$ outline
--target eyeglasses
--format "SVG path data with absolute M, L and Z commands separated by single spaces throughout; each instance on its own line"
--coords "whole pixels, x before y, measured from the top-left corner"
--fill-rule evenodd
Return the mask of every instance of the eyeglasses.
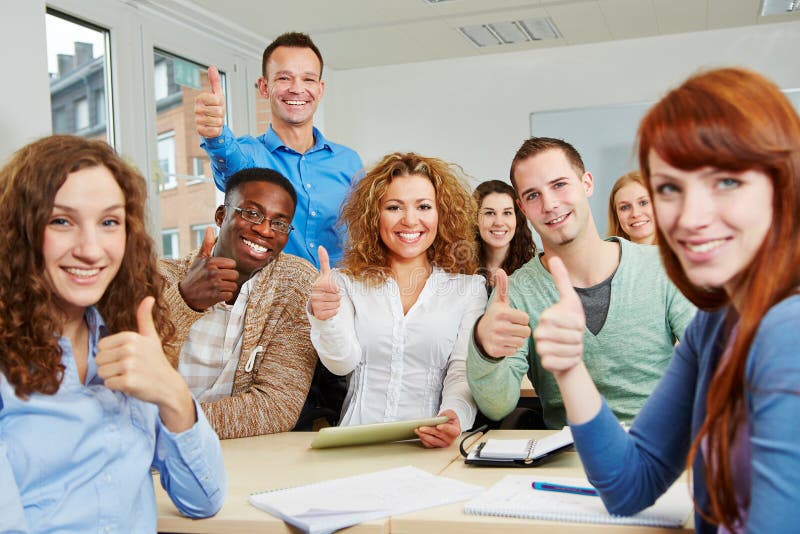
M 270 228 L 274 231 L 283 234 L 288 234 L 295 228 L 281 219 L 271 219 L 266 217 L 258 211 L 255 210 L 229 206 L 238 213 L 246 221 L 256 225 L 262 224 L 265 220 L 269 222 Z

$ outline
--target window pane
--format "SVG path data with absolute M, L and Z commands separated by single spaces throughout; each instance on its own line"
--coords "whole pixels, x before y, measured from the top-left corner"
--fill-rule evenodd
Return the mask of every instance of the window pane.
M 207 67 L 189 61 L 164 51 L 155 50 L 153 62 L 156 104 L 157 167 L 160 171 L 158 200 L 161 221 L 164 256 L 176 257 L 178 249 L 184 255 L 201 244 L 206 226 L 213 226 L 214 211 L 222 199 L 214 184 L 207 155 L 200 145 L 200 138 L 195 131 L 193 110 L 195 97 L 202 91 L 210 91 L 207 75 Z M 221 71 L 221 83 L 225 88 L 226 79 Z M 165 234 L 170 233 L 169 244 Z
M 49 10 L 46 16 L 46 26 L 53 132 L 79 135 L 111 142 L 108 111 L 108 75 L 107 52 L 109 31 Z

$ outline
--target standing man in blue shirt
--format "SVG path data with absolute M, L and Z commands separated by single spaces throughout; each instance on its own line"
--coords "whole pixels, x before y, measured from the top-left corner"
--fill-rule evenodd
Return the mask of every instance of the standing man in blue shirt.
M 327 249 L 332 263 L 337 263 L 343 251 L 336 225 L 339 209 L 355 176 L 363 167 L 360 157 L 353 150 L 326 140 L 318 129 L 313 126 L 313 116 L 324 93 L 325 84 L 322 79 L 323 61 L 320 52 L 309 36 L 303 33 L 291 32 L 278 36 L 263 52 L 262 77 L 257 81 L 260 94 L 270 102 L 271 124 L 267 132 L 256 138 L 249 136 L 236 137 L 224 123 L 225 101 L 217 68 L 210 67 L 208 73 L 212 92 L 198 94 L 195 105 L 195 120 L 198 134 L 203 138 L 201 145 L 209 155 L 217 188 L 223 190 L 227 178 L 239 170 L 252 167 L 271 168 L 288 177 L 297 192 L 298 204 L 292 223 L 295 229 L 283 251 L 307 259 L 319 269 L 317 249 L 321 244 Z

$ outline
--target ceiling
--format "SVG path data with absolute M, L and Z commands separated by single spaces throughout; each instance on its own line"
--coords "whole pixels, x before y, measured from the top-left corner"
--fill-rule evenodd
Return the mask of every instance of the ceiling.
M 265 44 L 280 33 L 293 30 L 309 33 L 323 52 L 326 64 L 336 69 L 346 69 L 562 46 L 788 21 L 800 21 L 800 13 L 760 16 L 762 0 L 443 0 L 431 3 L 427 0 L 227 0 L 177 0 L 184 10 L 194 10 L 217 19 L 229 31 L 238 29 L 251 40 L 258 39 Z M 458 27 L 526 19 L 549 17 L 560 35 L 557 39 L 478 47 L 474 45 L 459 31 Z

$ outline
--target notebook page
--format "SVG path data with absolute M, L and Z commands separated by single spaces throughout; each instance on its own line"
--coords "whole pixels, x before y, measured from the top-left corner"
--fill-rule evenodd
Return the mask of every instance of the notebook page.
M 621 524 L 653 526 L 679 527 L 685 523 L 692 511 L 692 503 L 685 481 L 678 481 L 651 507 L 633 516 L 624 517 L 609 515 L 599 497 L 535 490 L 530 486 L 534 480 L 572 486 L 587 487 L 591 486 L 585 478 L 521 476 L 511 475 L 504 478 L 483 494 L 467 502 L 465 506 L 465 513 L 475 514 L 572 522 Z
M 570 428 L 567 425 L 558 432 L 537 440 L 531 457 L 535 459 L 541 457 L 554 450 L 564 447 L 573 443 L 574 442 Z
M 305 486 L 252 494 L 249 500 L 251 504 L 274 515 L 307 532 L 315 534 L 329 532 L 366 521 L 468 499 L 483 491 L 482 487 L 434 475 L 411 466 L 325 481 Z
M 485 458 L 516 459 L 526 459 L 531 451 L 532 441 L 528 439 L 516 439 L 510 440 L 492 439 L 488 439 L 484 446 L 480 449 L 480 457 Z

